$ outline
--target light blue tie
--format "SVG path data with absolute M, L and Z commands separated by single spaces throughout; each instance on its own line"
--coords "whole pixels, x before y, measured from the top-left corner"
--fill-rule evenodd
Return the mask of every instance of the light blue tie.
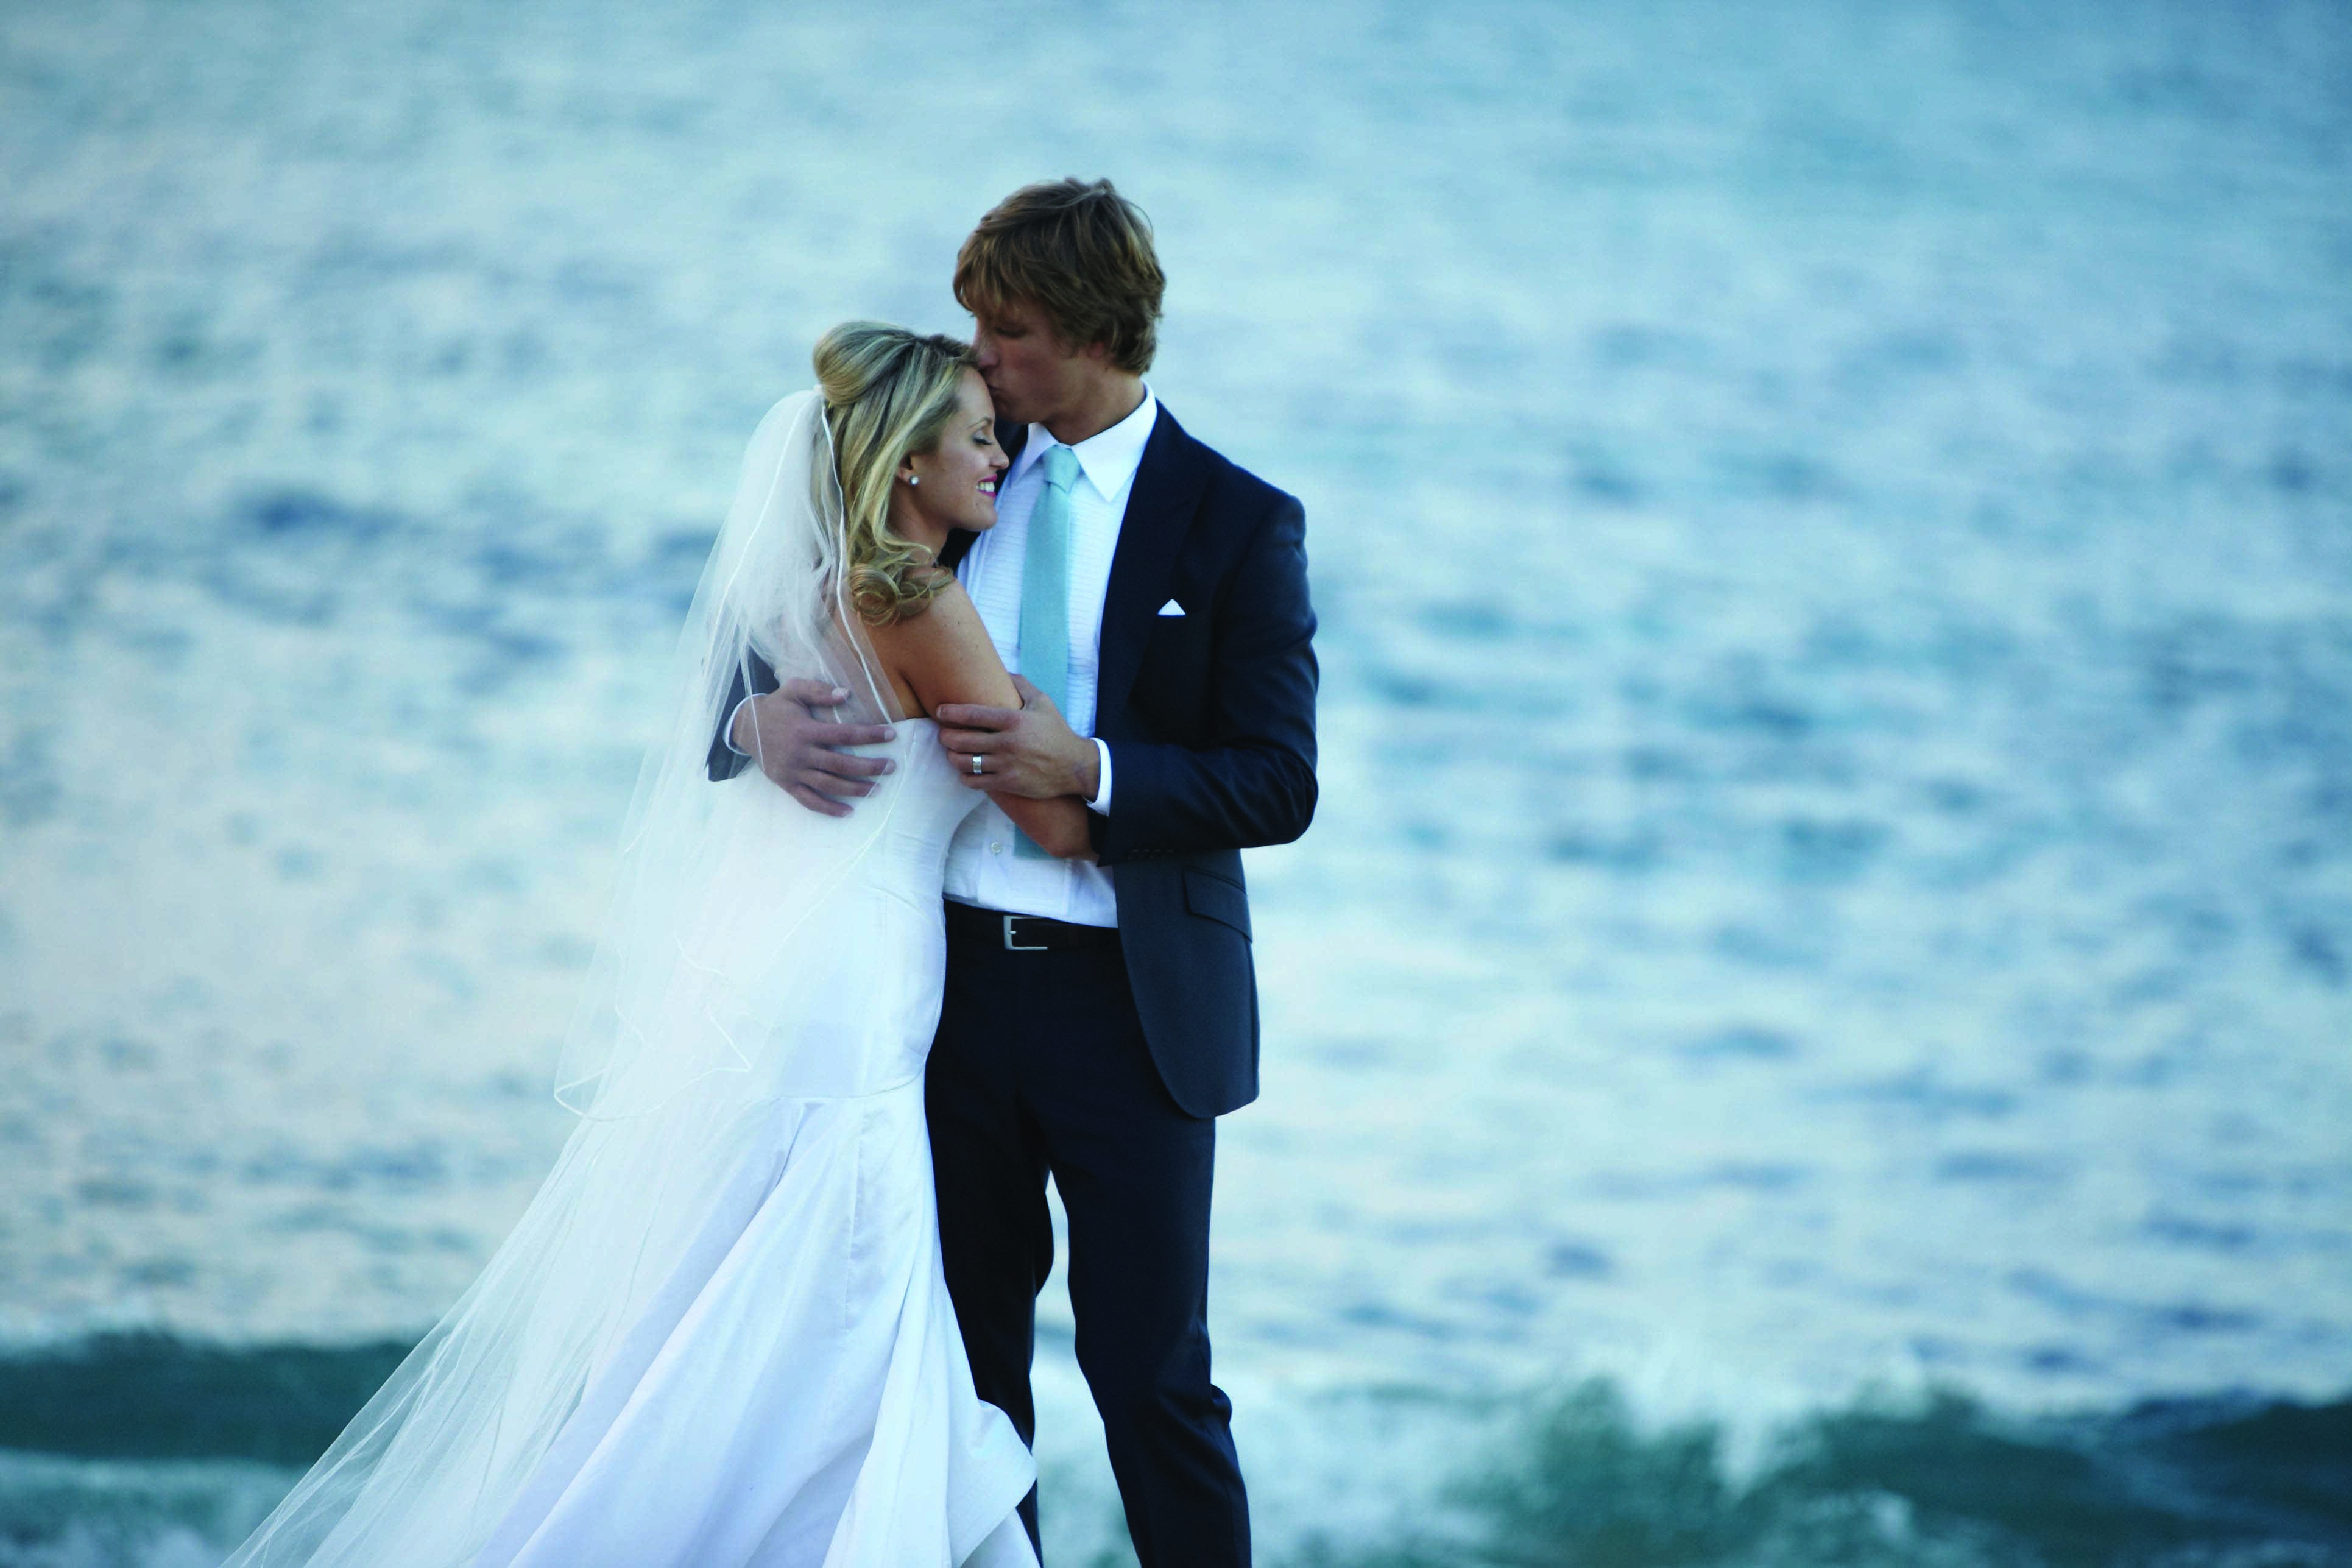
M 1019 662 L 1022 674 L 1066 714 L 1068 674 L 1068 615 L 1070 534 L 1070 489 L 1081 468 L 1071 447 L 1057 443 L 1044 454 L 1042 464 L 1045 487 L 1031 515 L 1026 545 L 1019 627 Z M 1052 858 L 1024 832 L 1015 844 L 1016 856 L 1031 858 Z

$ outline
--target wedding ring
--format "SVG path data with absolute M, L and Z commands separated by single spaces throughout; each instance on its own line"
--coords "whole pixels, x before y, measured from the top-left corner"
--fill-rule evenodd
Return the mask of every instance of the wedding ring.
M 971 772 L 976 775 L 983 773 L 983 763 L 982 755 L 974 754 L 971 759 Z

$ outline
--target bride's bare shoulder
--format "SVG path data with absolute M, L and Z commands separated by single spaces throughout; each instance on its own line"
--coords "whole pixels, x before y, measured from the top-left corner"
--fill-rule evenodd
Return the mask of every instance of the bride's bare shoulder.
M 951 581 L 917 614 L 867 630 L 867 637 L 886 672 L 911 693 L 924 714 L 933 713 L 942 703 L 958 702 L 1018 707 L 1017 696 L 974 605 L 960 583 Z

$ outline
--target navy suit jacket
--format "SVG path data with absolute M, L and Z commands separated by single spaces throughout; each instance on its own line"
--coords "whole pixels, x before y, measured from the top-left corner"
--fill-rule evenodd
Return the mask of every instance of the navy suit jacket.
M 1248 905 L 1240 849 L 1296 840 L 1308 826 L 1318 797 L 1314 712 L 1318 679 L 1300 503 L 1188 436 L 1162 404 L 1139 465 L 1114 556 L 1102 618 L 1095 733 L 1112 752 L 1113 810 L 1089 817 L 1095 853 L 1113 874 L 1122 948 L 1139 1016 L 1160 1078 L 1177 1104 L 1192 1116 L 1214 1117 L 1256 1097 L 1259 1038 Z M 729 778 L 746 765 L 719 735 L 711 746 L 711 776 Z M 942 558 L 951 566 L 970 546 L 971 534 L 955 534 Z M 752 689 L 774 689 L 772 671 L 754 668 Z M 1001 430 L 1016 454 L 1026 427 Z M 1157 614 L 1172 598 L 1186 614 Z M 730 715 L 741 690 L 720 709 Z

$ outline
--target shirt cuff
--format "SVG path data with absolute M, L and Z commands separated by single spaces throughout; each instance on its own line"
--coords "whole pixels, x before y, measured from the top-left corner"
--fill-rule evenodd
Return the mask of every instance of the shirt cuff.
M 1110 751 L 1106 742 L 1096 737 L 1093 742 L 1098 755 L 1098 787 L 1097 793 L 1087 802 L 1088 808 L 1100 815 L 1108 816 L 1110 808 L 1112 793 L 1112 766 Z
M 736 721 L 744 707 L 754 700 L 747 696 L 730 711 L 726 722 L 722 728 L 721 736 L 729 751 L 739 757 L 750 757 L 751 753 L 743 751 L 736 745 L 733 737 Z

